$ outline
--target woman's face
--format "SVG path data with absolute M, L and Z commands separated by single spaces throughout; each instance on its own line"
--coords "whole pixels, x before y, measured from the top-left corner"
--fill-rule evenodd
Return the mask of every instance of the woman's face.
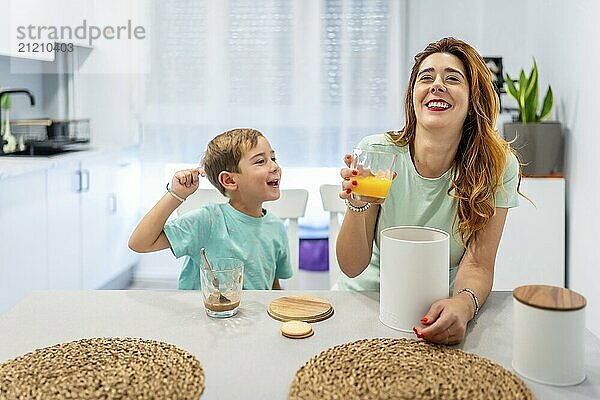
M 463 63 L 456 56 L 446 53 L 434 53 L 423 60 L 419 68 L 413 91 L 413 105 L 416 113 L 417 127 L 433 130 L 443 128 L 451 132 L 462 132 L 462 128 L 469 109 L 469 84 Z

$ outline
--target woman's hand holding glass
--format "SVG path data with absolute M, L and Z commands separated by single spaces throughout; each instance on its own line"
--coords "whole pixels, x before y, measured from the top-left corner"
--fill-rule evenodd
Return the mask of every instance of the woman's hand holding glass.
M 340 173 L 341 176 L 344 180 L 342 184 L 342 191 L 339 196 L 343 199 L 348 199 L 353 206 L 358 207 L 364 206 L 367 203 L 379 204 L 383 203 L 390 189 L 392 181 L 396 174 L 393 170 L 395 155 L 391 153 L 382 152 L 358 149 L 354 149 L 353 154 L 346 154 L 344 160 L 348 168 L 343 168 Z
M 341 169 L 340 174 L 343 180 L 342 185 L 342 190 L 339 195 L 341 199 L 347 200 L 354 206 L 359 208 L 364 206 L 368 203 L 364 201 L 356 201 L 352 199 L 352 192 L 358 184 L 357 178 L 358 174 L 358 170 L 350 168 L 352 161 L 352 154 L 345 154 L 344 161 L 347 167 Z

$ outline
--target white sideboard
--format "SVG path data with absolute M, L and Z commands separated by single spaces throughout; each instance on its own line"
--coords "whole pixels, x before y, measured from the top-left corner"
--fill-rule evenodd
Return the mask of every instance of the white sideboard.
M 565 283 L 565 180 L 561 178 L 522 178 L 521 192 L 531 200 L 534 204 L 519 195 L 520 206 L 509 210 L 504 230 L 496 259 L 495 276 L 493 290 L 512 290 L 516 287 L 528 284 L 544 284 L 564 287 Z

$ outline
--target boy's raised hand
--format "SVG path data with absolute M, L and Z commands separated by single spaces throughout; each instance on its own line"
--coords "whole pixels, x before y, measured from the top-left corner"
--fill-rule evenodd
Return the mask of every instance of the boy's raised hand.
M 199 185 L 199 176 L 206 176 L 205 172 L 202 168 L 198 167 L 198 168 L 189 169 L 178 171 L 174 174 L 171 184 L 171 189 L 178 195 L 183 198 L 186 198 L 190 195 L 194 193 L 197 189 Z

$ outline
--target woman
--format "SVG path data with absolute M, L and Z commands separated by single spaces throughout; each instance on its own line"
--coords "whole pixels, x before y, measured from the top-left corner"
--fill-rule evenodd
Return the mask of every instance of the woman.
M 457 344 L 463 340 L 468 323 L 486 300 L 492 288 L 495 258 L 508 209 L 518 205 L 517 195 L 520 183 L 520 165 L 507 142 L 500 138 L 494 127 L 499 110 L 499 101 L 494 89 L 490 72 L 481 56 L 470 45 L 453 38 L 444 38 L 427 46 L 424 51 L 416 55 L 405 99 L 405 127 L 401 131 L 365 137 L 358 148 L 381 150 L 397 153 L 395 168 L 397 173 L 385 202 L 379 205 L 352 200 L 351 193 L 357 183 L 350 168 L 341 169 L 343 181 L 340 197 L 346 200 L 348 207 L 337 241 L 337 255 L 340 267 L 345 274 L 338 282 L 339 289 L 360 290 L 379 290 L 379 233 L 387 227 L 405 225 L 428 226 L 450 232 L 450 289 L 452 297 L 435 302 L 421 321 L 423 326 L 413 328 L 417 337 L 436 343 Z M 351 156 L 346 154 L 345 163 L 350 166 Z

